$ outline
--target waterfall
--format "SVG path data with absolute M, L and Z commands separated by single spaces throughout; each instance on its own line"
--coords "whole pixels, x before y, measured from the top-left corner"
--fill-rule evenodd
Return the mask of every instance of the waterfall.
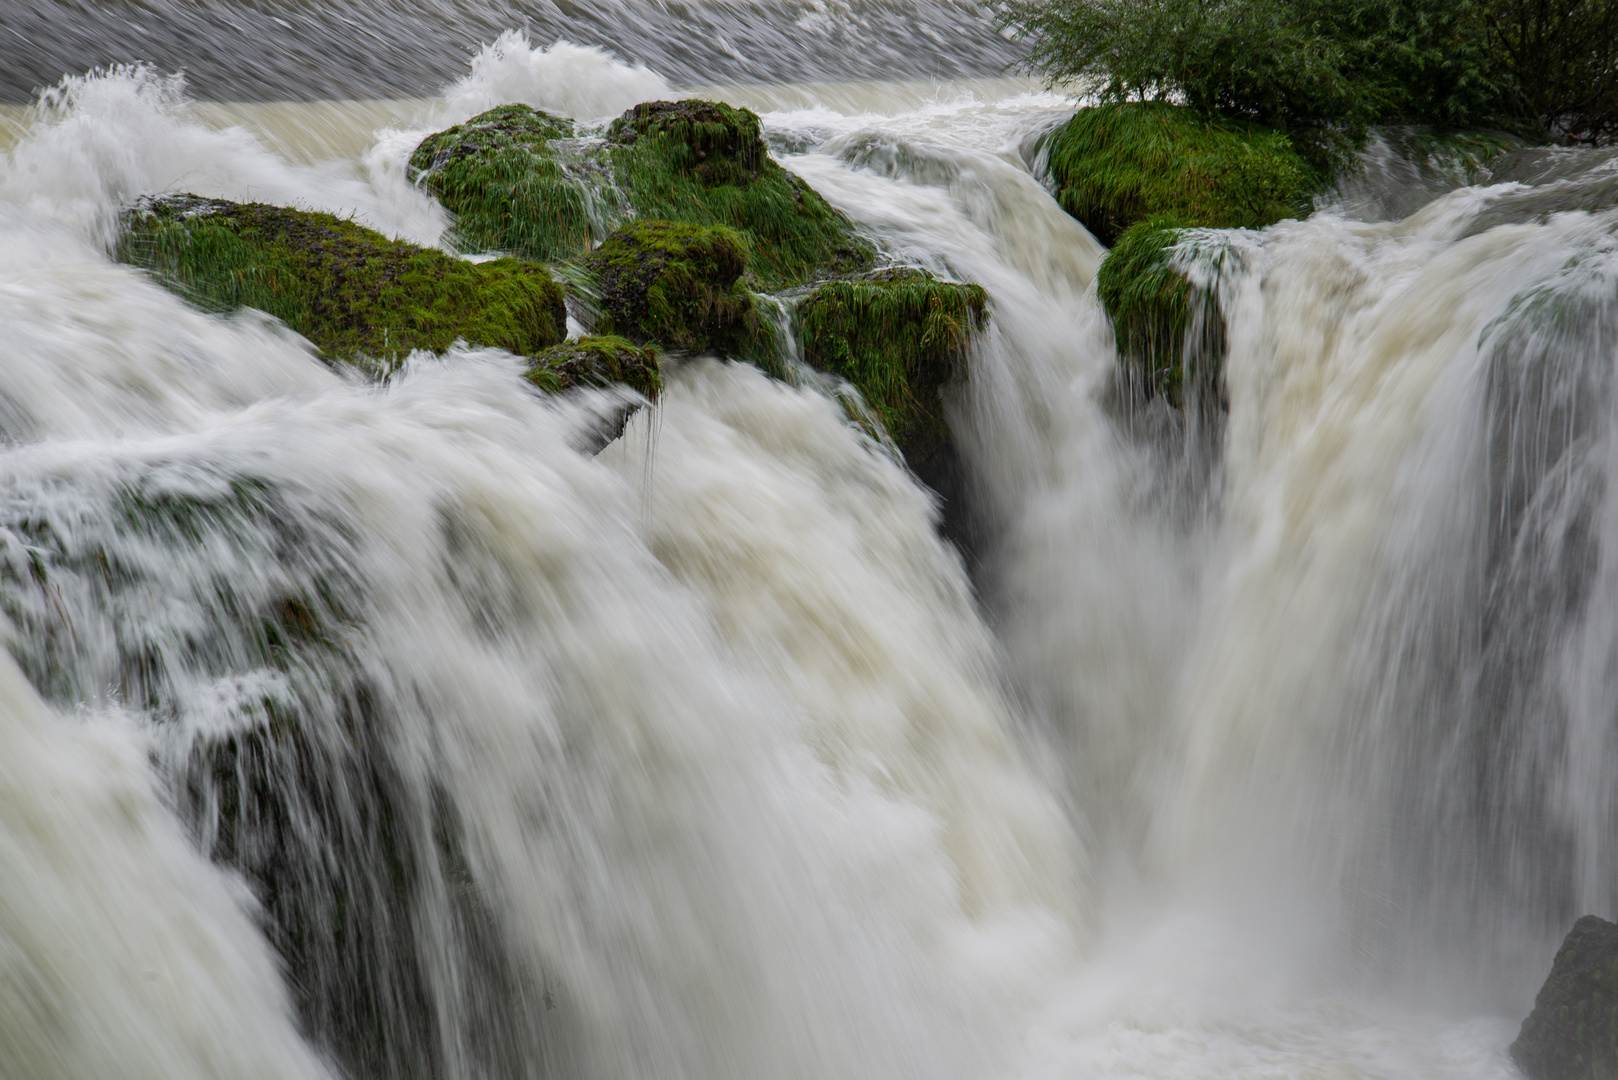
M 945 84 L 906 99 L 864 70 L 666 64 L 675 46 L 584 33 L 554 44 L 468 19 L 490 44 L 425 96 L 383 110 L 329 101 L 330 132 L 299 106 L 202 104 L 182 81 L 136 65 L 71 76 L 34 101 L 0 165 L 0 584 L 0 1072 L 21 1077 L 635 1078 L 1500 1077 L 1514 1076 L 1505 1049 L 1571 919 L 1618 907 L 1618 770 L 1611 703 L 1618 692 L 1618 428 L 1618 207 L 1612 151 L 1514 150 L 1489 164 L 1417 161 L 1393 131 L 1309 220 L 1201 238 L 1184 265 L 1219 301 L 1223 408 L 1177 410 L 1129 399 L 1093 282 L 1105 251 L 1042 186 L 1041 141 L 1073 103 L 1014 82 Z M 596 120 L 681 85 L 753 80 L 792 86 L 715 88 L 737 102 L 775 94 L 764 124 L 773 151 L 891 257 L 988 290 L 991 319 L 947 405 L 963 477 L 947 509 L 815 379 L 797 385 L 716 356 L 670 364 L 665 392 L 603 450 L 591 435 L 628 401 L 620 391 L 539 395 L 508 353 L 469 347 L 413 357 L 383 385 L 336 371 L 268 315 L 207 316 L 109 256 L 122 206 L 164 189 L 330 210 L 416 243 L 440 243 L 449 219 L 404 173 L 422 135 L 509 100 Z M 964 6 L 705 5 L 705 50 L 729 32 L 764 53 L 788 15 L 804 34 L 879 34 L 883 17 L 975 28 Z M 946 40 L 950 76 L 986 76 Z M 365 7 L 313 5 L 328 22 Z

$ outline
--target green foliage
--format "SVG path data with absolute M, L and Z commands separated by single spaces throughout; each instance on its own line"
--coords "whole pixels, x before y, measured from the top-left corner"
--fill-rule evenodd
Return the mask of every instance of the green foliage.
M 1494 26 L 1501 10 L 1541 10 L 1523 0 L 1204 0 L 1011 0 L 1000 8 L 1001 22 L 1026 36 L 1031 44 L 1029 63 L 1053 82 L 1079 81 L 1096 88 L 1104 101 L 1180 101 L 1197 112 L 1258 122 L 1287 131 L 1317 168 L 1343 165 L 1371 123 L 1399 122 L 1454 127 L 1515 126 L 1524 118 L 1522 89 L 1542 73 L 1505 64 Z M 1618 47 L 1609 36 L 1538 43 L 1557 55 L 1583 56 L 1594 46 L 1611 58 Z M 1616 7 L 1618 0 L 1554 0 L 1580 11 Z
M 812 366 L 840 375 L 856 387 L 912 464 L 925 459 L 948 438 L 940 395 L 942 389 L 961 375 L 970 338 L 986 320 L 987 296 L 981 286 L 938 281 L 928 272 L 914 267 L 874 271 L 855 281 L 831 281 L 818 286 L 800 303 L 798 317 L 805 357 Z
M 525 376 L 538 387 L 557 394 L 579 386 L 624 385 L 655 401 L 663 388 L 656 349 L 640 346 L 618 336 L 585 336 L 552 347 L 537 355 Z
M 427 137 L 410 156 L 410 179 L 430 190 L 457 219 L 449 239 L 466 251 L 503 251 L 527 259 L 551 261 L 578 256 L 588 250 L 593 240 L 589 210 L 590 190 L 567 174 L 548 143 L 574 136 L 573 122 L 515 103 L 486 111 L 469 121 Z
M 750 111 L 708 101 L 646 102 L 626 112 L 607 130 L 616 180 L 640 216 L 701 225 L 719 225 L 738 231 L 745 245 L 749 277 L 758 288 L 769 291 L 869 268 L 875 254 L 854 232 L 851 223 L 801 180 L 771 159 L 761 137 L 758 117 Z
M 1487 55 L 1517 90 L 1520 114 L 1543 130 L 1571 142 L 1608 142 L 1618 136 L 1618 0 L 1485 0 L 1480 9 Z
M 1284 133 L 1238 121 L 1204 119 L 1187 108 L 1158 103 L 1126 103 L 1081 109 L 1051 138 L 1050 167 L 1060 204 L 1108 245 L 1133 224 L 1155 214 L 1170 214 L 1186 225 L 1258 228 L 1290 216 L 1304 216 L 1310 211 L 1310 194 L 1324 179 L 1299 156 Z
M 599 332 L 618 334 L 636 343 L 658 342 L 669 350 L 729 353 L 743 346 L 753 332 L 755 319 L 750 295 L 740 282 L 745 265 L 745 242 L 731 229 L 643 219 L 621 227 L 583 261 L 599 282 Z
M 331 215 L 258 204 L 239 204 L 184 195 L 144 201 L 126 215 L 117 253 L 121 260 L 151 271 L 159 281 L 206 310 L 226 313 L 247 305 L 267 312 L 311 340 L 327 359 L 392 364 L 416 348 L 441 352 L 459 339 L 530 356 L 564 338 L 566 317 L 561 289 L 542 268 L 509 258 L 473 265 L 437 251 L 400 242 Z

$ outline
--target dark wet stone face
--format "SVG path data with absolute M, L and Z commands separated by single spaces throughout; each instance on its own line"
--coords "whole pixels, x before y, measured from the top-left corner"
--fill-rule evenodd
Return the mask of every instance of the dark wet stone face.
M 1618 1075 L 1618 926 L 1592 915 L 1578 919 L 1556 956 L 1552 971 L 1537 997 L 1535 1006 L 1509 1052 L 1530 1080 L 1610 1080 Z

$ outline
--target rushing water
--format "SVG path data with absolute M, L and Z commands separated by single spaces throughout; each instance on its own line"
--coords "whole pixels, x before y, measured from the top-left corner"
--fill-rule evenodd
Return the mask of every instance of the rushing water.
M 718 41 L 787 9 L 647 9 L 663 52 L 629 34 L 623 64 L 596 50 L 505 35 L 441 94 L 392 105 L 198 106 L 179 83 L 136 68 L 67 79 L 22 118 L 0 177 L 0 606 L 9 626 L 0 689 L 0 1075 L 33 1078 L 624 1078 L 1511 1077 L 1504 1050 L 1571 918 L 1617 907 L 1618 500 L 1607 489 L 1618 460 L 1618 157 L 1594 151 L 1522 151 L 1489 166 L 1414 158 L 1397 135 L 1310 221 L 1204 239 L 1186 257 L 1224 312 L 1226 412 L 1130 407 L 1091 283 L 1104 250 L 1040 186 L 1038 142 L 1072 104 L 1001 82 L 900 99 L 857 61 L 808 70 L 779 47 L 766 74 L 846 84 L 719 91 L 761 107 L 776 152 L 892 254 L 989 289 L 993 319 L 953 408 L 977 556 L 972 573 L 939 534 L 937 503 L 829 397 L 714 358 L 679 365 L 662 402 L 596 455 L 588 438 L 612 393 L 556 401 L 526 392 L 515 359 L 491 350 L 418 358 L 384 388 L 333 373 L 299 338 L 261 316 L 205 317 L 107 255 L 121 205 L 169 189 L 330 209 L 416 242 L 435 243 L 447 220 L 402 174 L 420 134 L 509 99 L 597 119 L 686 83 L 740 79 L 731 67 L 693 71 Z M 984 75 L 983 52 L 952 45 L 950 74 Z M 298 5 L 298 18 L 339 19 L 355 5 Z M 174 7 L 152 17 L 197 29 L 210 17 Z M 353 87 L 334 61 L 311 87 Z

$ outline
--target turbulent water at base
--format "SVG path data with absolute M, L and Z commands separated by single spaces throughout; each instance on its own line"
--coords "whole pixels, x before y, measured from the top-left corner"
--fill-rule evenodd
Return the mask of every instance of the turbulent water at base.
M 1226 412 L 1140 407 L 1118 388 L 1111 336 L 1091 283 L 1104 251 L 1041 186 L 1039 139 L 1073 107 L 1053 94 L 951 95 L 894 113 L 883 89 L 764 116 L 775 151 L 894 257 L 987 287 L 992 319 L 950 410 L 969 490 L 974 573 L 940 536 L 938 503 L 827 394 L 712 357 L 679 363 L 662 400 L 597 455 L 580 448 L 622 400 L 605 391 L 557 400 L 526 391 L 517 359 L 490 349 L 420 357 L 380 388 L 322 366 L 307 343 L 262 315 L 204 316 L 107 255 L 120 206 L 164 189 L 329 209 L 422 244 L 437 241 L 447 220 L 403 175 L 422 133 L 508 99 L 598 119 L 693 79 L 511 34 L 477 55 L 468 73 L 347 158 L 222 126 L 175 81 L 133 68 L 68 79 L 38 101 L 0 173 L 0 606 L 8 626 L 0 698 L 0 1065 L 6 1078 L 940 1078 L 1509 1078 L 1505 1047 L 1573 916 L 1617 914 L 1618 492 L 1618 158 L 1598 151 L 1522 150 L 1479 169 L 1415 157 L 1393 135 L 1310 221 L 1201 238 L 1185 257 L 1224 315 Z

